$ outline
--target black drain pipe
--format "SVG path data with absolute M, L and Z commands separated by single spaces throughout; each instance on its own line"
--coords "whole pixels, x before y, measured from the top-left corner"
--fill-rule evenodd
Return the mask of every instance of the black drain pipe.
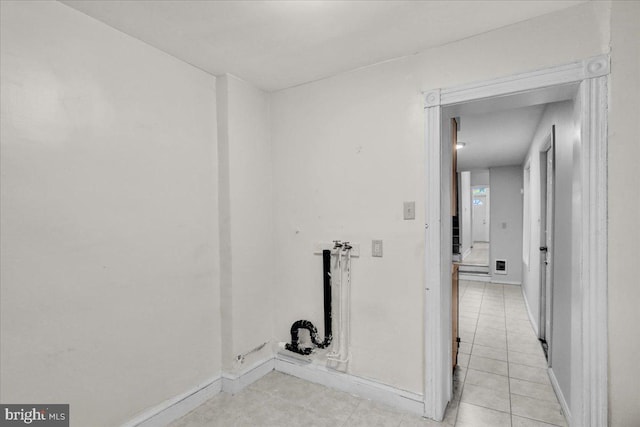
M 291 336 L 291 343 L 287 343 L 285 346 L 286 349 L 300 354 L 307 355 L 312 354 L 313 347 L 299 347 L 299 329 L 308 329 L 312 343 L 319 348 L 325 348 L 329 346 L 332 340 L 332 308 L 331 271 L 331 250 L 323 250 L 323 276 L 324 298 L 324 322 L 325 336 L 324 341 L 320 342 L 318 340 L 316 327 L 309 320 L 299 320 L 293 323 L 290 330 Z
M 332 338 L 332 292 L 331 269 L 331 250 L 323 250 L 323 276 L 324 298 L 324 322 L 325 340 L 320 348 L 324 348 L 330 345 Z

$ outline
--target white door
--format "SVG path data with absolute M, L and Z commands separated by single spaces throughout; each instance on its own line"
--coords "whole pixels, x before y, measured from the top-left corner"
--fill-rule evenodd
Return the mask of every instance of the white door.
M 547 359 L 550 365 L 553 298 L 553 232 L 554 186 L 555 168 L 554 157 L 555 135 L 555 126 L 553 126 L 548 140 L 540 154 L 541 197 L 540 228 L 540 320 L 539 337 L 543 345 Z
M 472 190 L 472 234 L 473 232 L 472 240 L 475 242 L 489 242 L 489 187 L 474 187 Z

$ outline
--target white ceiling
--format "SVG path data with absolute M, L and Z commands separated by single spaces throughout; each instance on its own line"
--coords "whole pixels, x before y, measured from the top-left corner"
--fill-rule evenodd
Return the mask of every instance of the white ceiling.
M 390 59 L 413 54 L 440 45 L 576 5 L 582 1 L 293 1 L 106 1 L 62 0 L 63 3 L 214 75 L 231 73 L 265 90 L 275 91 Z
M 466 143 L 465 147 L 457 151 L 458 171 L 484 169 L 501 166 L 520 165 L 524 160 L 546 105 L 533 106 L 483 114 L 463 115 L 460 119 L 460 129 L 458 133 L 458 141 Z

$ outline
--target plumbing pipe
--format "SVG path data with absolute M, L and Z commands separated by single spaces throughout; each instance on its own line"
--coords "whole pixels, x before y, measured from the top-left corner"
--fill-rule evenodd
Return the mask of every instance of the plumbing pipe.
M 313 351 L 313 347 L 303 347 L 299 346 L 299 329 L 306 329 L 308 330 L 313 344 L 317 345 L 317 330 L 311 322 L 307 320 L 298 320 L 292 324 L 290 331 L 291 337 L 291 343 L 286 344 L 285 349 L 304 355 L 309 355 Z
M 324 330 L 325 338 L 322 344 L 321 348 L 325 348 L 329 346 L 332 340 L 332 295 L 331 272 L 331 250 L 323 250 L 323 280 L 324 302 Z
M 339 286 L 340 303 L 339 312 L 339 337 L 337 347 L 327 356 L 328 360 L 341 363 L 345 363 L 349 361 L 350 357 L 350 315 L 351 259 L 351 251 L 352 247 L 349 242 L 345 242 L 337 252 L 339 276 L 340 277 Z M 346 253 L 346 259 L 347 281 L 346 286 L 344 282 L 342 261 L 343 253 Z
M 326 348 L 332 343 L 332 288 L 331 283 L 332 279 L 331 272 L 331 250 L 323 250 L 323 271 L 324 317 L 325 337 L 323 341 L 318 341 L 317 331 L 316 327 L 308 320 L 299 320 L 293 323 L 290 330 L 291 338 L 291 342 L 285 345 L 286 349 L 300 354 L 307 355 L 312 353 L 314 347 L 301 347 L 299 344 L 299 329 L 308 329 L 312 343 L 319 348 Z M 334 243 L 338 245 L 339 241 Z
M 337 322 L 338 338 L 337 342 L 335 342 L 331 352 L 326 356 L 331 360 L 334 358 L 341 358 L 343 335 L 343 321 L 342 308 L 343 304 L 342 293 L 342 260 L 343 244 L 338 241 L 334 241 L 334 249 L 336 257 L 336 268 L 338 272 L 337 277 L 337 291 L 339 304 L 338 311 L 338 318 Z
M 348 244 L 346 245 L 347 249 L 347 282 L 346 287 L 345 310 L 346 316 L 345 330 L 346 338 L 345 340 L 346 344 L 347 360 L 350 359 L 351 323 L 351 259 L 351 251 L 352 247 Z

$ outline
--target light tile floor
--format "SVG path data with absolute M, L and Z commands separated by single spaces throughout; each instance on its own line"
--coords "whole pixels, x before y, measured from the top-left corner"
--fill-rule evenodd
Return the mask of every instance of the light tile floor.
M 328 427 L 343 426 L 360 426 L 364 427 L 381 426 L 407 427 L 422 426 L 444 426 L 440 423 L 426 420 L 419 416 L 406 413 L 387 406 L 274 371 L 259 380 L 234 396 L 224 393 L 219 394 L 180 419 L 171 424 L 171 427 L 219 426 L 224 427 L 250 427 L 257 426 L 280 427 L 324 426 Z
M 454 400 L 449 404 L 446 421 L 452 422 L 457 427 L 511 426 L 516 427 L 551 426 L 566 426 L 566 422 L 548 376 L 546 368 L 547 364 L 539 342 L 528 319 L 520 286 L 505 285 L 461 280 L 459 289 L 460 301 L 460 333 L 461 341 L 458 367 L 454 375 Z
M 502 426 L 519 427 L 567 426 L 547 374 L 545 358 L 528 319 L 520 287 L 468 281 L 460 281 L 460 331 L 461 341 L 458 367 L 454 375 L 454 397 L 448 406 L 443 423 L 438 423 L 377 403 L 277 372 L 270 373 L 236 395 L 221 393 L 173 423 L 170 427 L 220 426 L 267 426 L 271 427 L 324 426 L 389 426 L 400 427 L 415 426 L 498 427 Z

